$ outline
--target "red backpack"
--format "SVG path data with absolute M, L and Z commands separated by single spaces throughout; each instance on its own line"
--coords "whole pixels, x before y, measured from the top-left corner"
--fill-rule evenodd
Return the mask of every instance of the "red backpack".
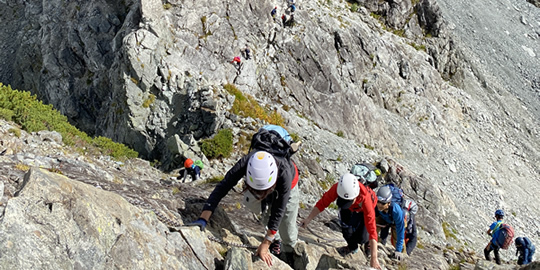
M 506 224 L 502 224 L 498 230 L 500 231 L 495 241 L 498 246 L 503 249 L 507 249 L 512 245 L 514 236 L 514 230 L 510 225 Z

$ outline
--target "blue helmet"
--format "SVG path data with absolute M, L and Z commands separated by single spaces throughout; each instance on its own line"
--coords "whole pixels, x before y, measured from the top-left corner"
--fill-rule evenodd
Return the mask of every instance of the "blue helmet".
M 515 240 L 515 245 L 518 246 L 524 246 L 525 242 L 524 244 L 524 239 L 521 237 L 517 237 Z
M 499 209 L 495 211 L 495 216 L 499 216 L 504 217 L 504 213 L 503 210 Z

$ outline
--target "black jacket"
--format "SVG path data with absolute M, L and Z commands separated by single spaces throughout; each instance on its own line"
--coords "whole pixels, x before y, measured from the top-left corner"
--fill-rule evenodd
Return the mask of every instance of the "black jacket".
M 278 176 L 275 191 L 267 197 L 273 198 L 271 211 L 269 221 L 267 225 L 269 229 L 277 231 L 284 214 L 290 194 L 292 181 L 295 176 L 295 171 L 293 163 L 288 159 L 275 156 L 274 157 L 278 166 Z M 249 158 L 258 151 L 254 150 L 247 155 L 241 158 L 227 173 L 224 178 L 216 187 L 210 195 L 205 204 L 202 210 L 207 210 L 214 211 L 223 197 L 245 176 L 249 159 Z

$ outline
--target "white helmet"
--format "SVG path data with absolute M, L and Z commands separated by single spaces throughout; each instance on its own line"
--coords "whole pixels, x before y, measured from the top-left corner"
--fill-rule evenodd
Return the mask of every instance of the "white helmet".
M 360 191 L 359 182 L 356 177 L 352 174 L 351 173 L 347 173 L 343 175 L 342 175 L 338 183 L 337 192 L 339 197 L 346 200 L 352 200 L 357 197 Z
M 246 174 L 246 181 L 248 185 L 252 188 L 256 190 L 265 190 L 270 188 L 276 183 L 277 179 L 277 165 L 275 160 L 273 156 L 267 152 L 263 151 L 258 151 L 249 158 Z

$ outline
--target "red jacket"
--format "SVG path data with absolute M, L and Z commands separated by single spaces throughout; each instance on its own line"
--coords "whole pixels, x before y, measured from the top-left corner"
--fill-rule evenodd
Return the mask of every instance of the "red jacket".
M 360 192 L 352 205 L 349 210 L 353 212 L 363 212 L 364 218 L 365 226 L 369 234 L 369 239 L 378 240 L 375 218 L 375 209 L 377 201 L 377 198 L 374 192 L 366 187 L 362 184 L 359 184 L 360 188 Z M 338 197 L 337 190 L 338 183 L 335 183 L 329 190 L 323 194 L 322 198 L 316 203 L 315 207 L 317 207 L 321 213 L 323 211 L 333 202 L 336 201 Z

